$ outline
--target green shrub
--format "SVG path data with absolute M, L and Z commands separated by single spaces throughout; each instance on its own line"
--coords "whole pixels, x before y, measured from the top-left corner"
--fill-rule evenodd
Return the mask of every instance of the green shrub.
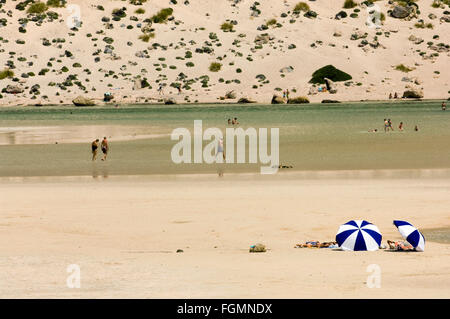
M 345 0 L 343 7 L 343 8 L 348 9 L 349 9 L 353 8 L 357 6 L 357 2 L 356 4 L 353 0 Z
M 220 26 L 221 30 L 225 32 L 229 32 L 233 31 L 233 26 L 234 28 L 233 24 L 226 22 L 225 22 Z
M 126 17 L 126 13 L 124 9 L 116 8 L 117 9 L 113 9 L 112 13 L 113 17 L 118 18 L 122 18 Z
M 310 10 L 310 8 L 308 4 L 304 2 L 300 2 L 296 4 L 293 10 L 296 13 L 298 13 L 302 11 L 306 12 Z
M 414 68 L 410 68 L 402 64 L 398 65 L 395 68 L 395 70 L 407 73 L 408 72 L 412 71 L 413 69 Z
M 439 8 L 441 6 L 441 2 L 438 0 L 434 0 L 431 6 L 434 8 Z
M 47 6 L 50 7 L 65 7 L 66 1 L 67 0 L 48 0 L 47 2 Z
M 129 0 L 130 4 L 137 5 L 141 5 L 146 2 L 148 1 L 146 0 L 130 0 L 130 2 Z
M 426 24 L 423 22 L 419 22 L 421 23 L 417 23 L 413 25 L 417 28 L 425 29 L 424 28 L 432 29 L 434 28 L 432 23 L 428 23 Z
M 173 11 L 173 9 L 171 8 L 164 8 L 166 9 L 161 9 L 158 13 L 152 16 L 151 21 L 155 23 L 163 23 L 172 15 Z
M 134 11 L 136 12 L 134 13 L 139 14 L 143 14 L 147 11 L 144 10 L 146 9 L 140 8 Z
M 103 40 L 105 42 L 108 44 L 112 44 L 114 41 L 115 40 L 109 37 L 104 37 Z
M 149 42 L 149 40 L 155 37 L 155 33 L 145 33 L 147 34 L 143 34 L 139 36 L 139 39 L 143 41 L 144 42 Z
M 220 71 L 222 64 L 216 62 L 212 62 L 209 68 L 209 70 L 212 72 L 216 72 Z
M 277 21 L 276 19 L 271 19 L 265 23 L 267 24 L 265 25 L 269 26 L 276 25 Z
M 37 2 L 32 4 L 31 4 L 27 11 L 27 13 L 34 14 L 39 14 L 44 12 L 48 10 L 48 6 L 45 3 L 41 2 Z
M 348 74 L 336 68 L 332 65 L 327 65 L 315 71 L 312 75 L 312 77 L 309 83 L 323 84 L 325 82 L 324 78 L 327 78 L 333 81 L 337 82 L 342 81 L 346 81 L 352 79 L 351 75 Z
M 9 69 L 4 69 L 4 70 L 0 72 L 0 80 L 2 80 L 6 78 L 10 78 L 14 77 L 14 72 Z

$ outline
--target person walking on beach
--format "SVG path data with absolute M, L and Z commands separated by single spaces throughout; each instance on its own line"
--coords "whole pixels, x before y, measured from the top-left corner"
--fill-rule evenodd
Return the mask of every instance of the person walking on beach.
M 181 93 L 181 86 L 177 86 L 178 94 L 179 96 Z
M 164 87 L 163 83 L 159 83 L 158 91 L 159 95 L 165 94 L 163 92 L 163 87 Z
M 394 99 L 397 99 L 398 97 L 397 92 L 395 92 L 394 95 Z
M 286 89 L 286 99 L 289 100 L 289 91 L 290 90 Z
M 105 136 L 101 143 L 101 149 L 103 153 L 103 156 L 102 161 L 106 161 L 107 156 L 109 149 L 109 145 L 106 137 Z
M 392 93 L 389 93 L 389 99 L 392 99 Z
M 388 123 L 389 127 L 393 132 L 395 130 L 393 129 L 391 119 L 388 119 Z
M 218 144 L 216 156 L 216 162 L 219 163 L 224 163 L 225 161 L 225 155 L 224 151 L 223 138 L 220 138 Z M 223 172 L 222 168 L 219 167 L 218 175 L 221 177 L 223 176 Z
M 218 144 L 217 152 L 216 156 L 219 156 L 219 158 L 223 158 L 224 161 L 225 159 L 224 146 L 223 142 L 223 138 L 220 138 Z M 222 163 L 222 160 L 218 161 L 221 163 Z
M 98 150 L 99 144 L 98 146 L 99 139 L 96 139 L 96 140 L 92 142 L 91 146 L 92 154 L 92 161 L 95 161 L 97 157 Z

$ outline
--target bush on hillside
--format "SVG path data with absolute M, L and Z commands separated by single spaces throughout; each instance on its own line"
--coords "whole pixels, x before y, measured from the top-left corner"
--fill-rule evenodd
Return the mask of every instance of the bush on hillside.
M 352 79 L 351 75 L 348 74 L 336 68 L 332 65 L 327 65 L 315 71 L 312 75 L 312 77 L 309 83 L 321 84 L 325 83 L 324 77 L 325 78 L 327 78 L 335 82 L 344 81 L 346 81 Z

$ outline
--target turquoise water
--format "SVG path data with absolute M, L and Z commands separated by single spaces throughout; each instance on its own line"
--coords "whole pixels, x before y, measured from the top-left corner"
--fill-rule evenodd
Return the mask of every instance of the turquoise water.
M 80 108 L 63 106 L 47 107 L 10 107 L 0 108 L 0 176 L 102 175 L 195 173 L 215 172 L 219 169 L 231 172 L 259 172 L 260 164 L 182 164 L 176 165 L 171 161 L 170 152 L 176 142 L 171 140 L 169 135 L 174 128 L 184 127 L 193 132 L 193 120 L 203 120 L 203 128 L 216 127 L 225 132 L 228 118 L 237 117 L 242 128 L 280 128 L 280 162 L 285 165 L 292 165 L 294 170 L 340 170 L 450 168 L 450 111 L 442 112 L 439 101 L 418 102 L 317 104 L 303 105 L 217 105 L 133 106 Z M 101 139 L 103 135 L 109 136 L 111 147 L 110 159 L 105 163 L 100 161 L 91 163 L 90 144 L 96 137 Z M 385 134 L 383 130 L 383 118 L 390 118 L 394 125 L 394 131 Z M 398 125 L 401 120 L 404 124 L 405 131 L 398 132 Z M 377 128 L 378 133 L 369 133 L 368 130 Z M 419 131 L 413 131 L 417 124 Z

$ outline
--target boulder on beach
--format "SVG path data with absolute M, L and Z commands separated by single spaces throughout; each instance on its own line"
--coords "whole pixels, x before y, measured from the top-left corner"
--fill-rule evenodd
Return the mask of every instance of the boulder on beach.
M 409 89 L 405 91 L 404 92 L 402 98 L 423 98 L 424 95 L 422 91 L 417 89 Z
M 167 105 L 172 105 L 177 104 L 175 99 L 173 98 L 165 98 L 164 100 L 164 104 Z
M 273 95 L 273 97 L 271 101 L 271 104 L 284 104 L 285 102 L 283 98 L 277 95 Z
M 341 102 L 337 100 L 325 99 L 320 102 L 322 103 L 341 103 Z
M 72 100 L 72 103 L 76 106 L 93 106 L 95 105 L 95 101 L 92 99 L 86 98 L 82 96 L 79 96 Z
M 237 96 L 236 95 L 235 91 L 234 90 L 226 92 L 225 97 L 225 99 L 236 99 Z
M 306 97 L 300 96 L 298 97 L 290 98 L 287 103 L 290 104 L 301 104 L 310 103 L 309 99 Z
M 335 83 L 331 80 L 325 77 L 324 79 L 327 89 L 328 90 L 330 94 L 334 94 L 337 93 L 337 89 Z
M 402 19 L 408 17 L 410 13 L 410 11 L 408 7 L 399 6 L 395 6 L 391 13 L 391 15 L 392 17 Z
M 280 70 L 281 73 L 290 73 L 294 71 L 294 68 L 291 66 L 286 66 L 288 67 L 284 67 L 281 69 Z
M 242 104 L 252 103 L 256 103 L 256 101 L 254 101 L 246 97 L 241 97 L 238 101 L 237 103 Z
M 15 85 L 7 85 L 6 89 L 6 93 L 12 94 L 16 94 L 24 92 L 24 90 L 21 86 Z

